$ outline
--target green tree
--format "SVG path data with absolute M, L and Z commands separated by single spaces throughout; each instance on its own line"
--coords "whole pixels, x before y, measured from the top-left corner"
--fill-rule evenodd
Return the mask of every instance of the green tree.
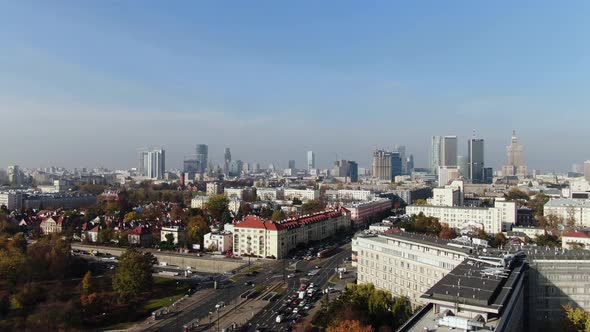
M 306 214 L 308 213 L 312 213 L 321 211 L 325 209 L 326 205 L 325 203 L 319 200 L 310 200 L 301 205 L 302 211 L 302 213 Z
M 140 293 L 151 289 L 153 284 L 152 269 L 152 265 L 156 263 L 155 257 L 149 253 L 143 253 L 133 248 L 130 248 L 120 256 L 119 261 L 112 280 L 112 287 L 118 295 L 120 300 L 125 303 L 133 302 L 139 299 Z
M 413 202 L 414 205 L 426 205 L 428 204 L 426 199 L 418 199 Z
M 138 220 L 141 219 L 141 215 L 138 213 L 134 211 L 130 212 L 128 212 L 124 217 L 124 222 L 128 223 L 129 222 L 134 220 Z
M 222 213 L 228 209 L 228 205 L 229 201 L 227 197 L 223 194 L 219 194 L 211 197 L 205 205 L 207 210 L 212 217 L 216 220 L 221 220 Z
M 187 233 L 187 239 L 190 243 L 195 244 L 200 244 L 202 249 L 204 235 L 211 231 L 205 220 L 202 216 L 194 216 L 189 218 Z
M 286 217 L 285 213 L 281 210 L 276 210 L 272 213 L 271 220 L 274 221 L 280 221 L 285 219 Z

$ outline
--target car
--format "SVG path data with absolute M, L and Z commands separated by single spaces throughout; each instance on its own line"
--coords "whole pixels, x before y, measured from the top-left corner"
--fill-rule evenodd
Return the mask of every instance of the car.
M 328 286 L 327 290 L 328 288 L 328 291 L 333 291 L 334 289 L 334 287 L 332 286 Z
M 304 307 L 304 310 L 308 310 L 312 307 L 311 306 L 310 304 L 306 304 Z
M 298 308 L 294 308 L 292 312 L 294 313 L 292 314 L 296 314 L 300 311 L 299 310 Z
M 225 306 L 225 303 L 222 301 L 221 301 L 214 306 L 216 307 L 214 308 L 219 309 Z
M 294 278 L 295 276 L 295 274 L 293 273 L 291 273 L 287 275 L 287 278 Z
M 315 269 L 319 269 L 322 267 L 319 265 L 315 265 Z
M 313 282 L 309 284 L 309 288 L 313 288 L 314 287 L 314 283 Z
M 254 286 L 254 283 L 251 281 L 246 281 L 244 284 L 247 286 Z
M 292 303 L 292 305 L 297 306 L 299 303 L 299 301 L 297 300 L 293 300 Z
M 300 289 L 301 291 L 305 291 L 306 290 L 306 286 L 305 285 L 301 285 Z

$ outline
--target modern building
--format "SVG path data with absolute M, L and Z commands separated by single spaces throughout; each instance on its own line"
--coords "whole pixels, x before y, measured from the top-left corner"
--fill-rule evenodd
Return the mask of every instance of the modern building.
M 527 173 L 527 168 L 523 160 L 523 149 L 522 145 L 518 143 L 518 139 L 514 130 L 511 139 L 511 144 L 507 148 L 507 160 L 506 165 L 503 166 L 502 173 L 503 176 L 511 176 L 526 177 Z
M 457 143 L 457 136 L 443 136 L 441 143 L 440 158 L 441 166 L 457 166 L 458 147 Z
M 316 168 L 315 159 L 315 155 L 313 151 L 308 151 L 307 154 L 307 168 L 308 172 Z
M 289 160 L 288 163 L 288 168 L 291 169 L 296 169 L 295 160 Z
M 448 206 L 418 205 L 411 205 L 406 207 L 406 213 L 409 215 L 417 215 L 421 213 L 426 216 L 438 218 L 439 222 L 448 224 L 451 228 L 462 229 L 472 227 L 481 228 L 489 234 L 494 234 L 511 229 L 516 222 L 516 203 L 497 199 L 494 203 L 494 207 L 470 207 Z
M 232 160 L 229 165 L 228 176 L 238 177 L 242 175 L 243 166 L 243 162 L 240 160 Z
M 256 196 L 257 194 L 259 200 L 263 200 L 272 201 L 282 199 L 284 197 L 282 188 L 268 188 L 258 187 L 260 188 L 256 188 Z
M 231 148 L 226 147 L 224 150 L 224 165 L 223 172 L 226 176 L 227 175 L 229 174 L 229 170 L 230 164 L 232 160 L 230 149 Z
M 346 182 L 358 182 L 358 164 L 354 161 L 343 160 L 339 160 L 334 162 L 334 167 L 331 175 L 335 178 L 342 178 Z
M 165 167 L 165 149 L 151 149 L 149 150 L 144 150 L 140 151 L 140 158 L 139 171 L 140 175 L 151 179 L 155 179 L 159 180 L 164 179 Z
M 374 220 L 384 213 L 392 209 L 392 201 L 387 198 L 376 198 L 370 201 L 350 204 L 345 206 L 346 210 L 350 211 L 350 218 L 352 222 L 354 227 L 361 227 L 370 223 L 379 220 Z
M 481 139 L 472 138 L 468 140 L 468 167 L 466 179 L 471 179 L 472 183 L 484 183 L 485 180 L 484 175 L 484 170 L 485 166 L 484 159 L 484 141 L 485 140 Z
M 9 191 L 5 192 L 0 192 L 0 206 L 6 206 L 8 210 L 21 210 L 22 208 L 23 198 L 22 199 L 23 194 L 21 192 L 17 191 Z
M 304 246 L 313 241 L 320 241 L 350 227 L 350 220 L 343 209 L 328 210 L 295 218 L 289 218 L 282 221 L 274 221 L 263 219 L 257 216 L 249 215 L 242 220 L 234 223 L 233 247 L 234 256 L 250 256 L 282 259 L 292 250 L 300 246 Z
M 197 144 L 196 147 L 196 161 L 198 162 L 198 166 L 197 173 L 199 173 L 204 174 L 206 170 L 208 163 L 208 146 L 205 144 Z
M 442 165 L 441 162 L 441 149 L 442 137 L 440 136 L 432 136 L 431 146 L 430 149 L 428 162 L 429 160 L 429 167 L 430 171 L 434 174 L 437 174 L 438 170 L 438 168 Z
M 590 227 L 590 200 L 584 199 L 580 199 L 561 198 L 557 199 L 550 199 L 544 206 L 544 215 L 546 216 L 553 215 L 562 218 L 567 223 L 571 223 L 578 226 Z
M 408 171 L 406 155 L 406 146 L 397 144 L 394 147 L 393 152 L 397 152 L 399 154 L 401 161 L 401 174 L 406 175 L 410 174 Z
M 24 175 L 22 171 L 18 165 L 10 165 L 12 166 L 8 166 L 7 170 L 8 180 L 11 185 L 16 186 L 22 185 L 24 182 Z
M 373 177 L 374 177 L 380 180 L 389 181 L 394 181 L 395 176 L 402 175 L 402 161 L 399 152 L 392 152 L 381 150 L 376 150 L 373 154 L 373 164 L 372 162 Z
M 460 178 L 460 172 L 458 167 L 456 166 L 440 166 L 438 169 L 438 185 L 440 186 L 444 186 L 451 182 L 452 181 Z
M 414 156 L 411 154 L 406 160 L 407 174 L 411 175 L 413 173 L 414 169 Z

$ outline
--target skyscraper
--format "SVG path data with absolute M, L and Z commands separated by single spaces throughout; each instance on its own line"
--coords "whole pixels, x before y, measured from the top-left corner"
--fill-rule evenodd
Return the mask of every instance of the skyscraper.
M 408 174 L 407 168 L 406 157 L 406 146 L 396 144 L 394 147 L 393 152 L 395 152 L 399 153 L 401 159 L 402 173 L 403 174 Z
M 429 168 L 432 174 L 437 174 L 438 170 L 438 167 L 441 166 L 441 147 L 442 137 L 440 136 L 433 136 L 432 138 L 431 147 L 429 155 Z
M 457 166 L 457 136 L 444 136 L 441 143 L 440 164 L 442 166 Z
M 229 173 L 229 168 L 231 161 L 231 157 L 230 148 L 225 148 L 224 153 L 224 168 L 223 170 L 225 175 L 228 175 Z
M 402 163 L 400 155 L 398 152 L 392 152 L 381 150 L 376 150 L 373 154 L 373 164 L 372 162 L 373 176 L 380 180 L 393 181 L 396 175 L 402 175 Z
M 484 141 L 485 140 L 481 139 L 472 138 L 468 140 L 468 169 L 466 177 L 474 183 L 484 183 Z
M 307 154 L 307 170 L 309 171 L 316 168 L 315 163 L 315 155 L 313 151 L 308 151 Z
M 590 160 L 588 160 L 584 162 L 584 176 L 586 181 L 590 182 Z
M 24 176 L 23 173 L 18 165 L 10 165 L 12 166 L 8 166 L 7 170 L 8 180 L 11 185 L 19 185 L 23 184 L 23 180 Z
M 289 160 L 288 163 L 288 168 L 291 169 L 295 169 L 295 160 Z
M 413 172 L 414 168 L 414 158 L 412 154 L 410 154 L 410 155 L 407 159 L 406 163 L 407 167 L 407 171 L 409 175 L 410 174 Z
M 519 144 L 515 131 L 513 132 L 511 140 L 511 144 L 507 146 L 507 161 L 503 168 L 502 173 L 503 176 L 511 176 L 526 177 L 527 173 L 527 168 L 524 164 L 522 155 L 523 149 L 522 145 Z
M 198 163 L 198 165 L 197 172 L 201 173 L 205 173 L 208 163 L 208 146 L 205 144 L 197 144 L 196 149 L 196 159 Z
M 147 177 L 151 179 L 157 179 L 159 180 L 164 178 L 165 168 L 165 149 L 152 149 L 150 150 L 144 150 L 140 151 L 140 166 L 139 164 L 140 175 Z

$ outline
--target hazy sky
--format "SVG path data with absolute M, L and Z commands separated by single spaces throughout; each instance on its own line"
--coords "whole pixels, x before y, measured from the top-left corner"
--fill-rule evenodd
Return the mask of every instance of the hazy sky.
M 128 1 L 0 1 L 0 167 L 15 163 L 27 167 L 49 166 L 84 167 L 100 166 L 121 168 L 136 167 L 137 147 L 162 144 L 167 150 L 167 167 L 180 167 L 183 156 L 193 153 L 196 143 L 209 143 L 210 158 L 220 162 L 225 145 L 231 147 L 233 158 L 285 167 L 289 158 L 303 166 L 307 149 L 315 150 L 319 165 L 325 167 L 337 157 L 357 160 L 361 167 L 369 166 L 372 149 L 402 144 L 415 155 L 417 166 L 426 166 L 430 135 L 459 134 L 462 152 L 473 129 L 486 141 L 486 164 L 495 167 L 503 164 L 512 129 L 516 129 L 525 148 L 525 159 L 530 168 L 567 170 L 572 163 L 590 159 L 590 19 L 590 1 L 404 1 Z

